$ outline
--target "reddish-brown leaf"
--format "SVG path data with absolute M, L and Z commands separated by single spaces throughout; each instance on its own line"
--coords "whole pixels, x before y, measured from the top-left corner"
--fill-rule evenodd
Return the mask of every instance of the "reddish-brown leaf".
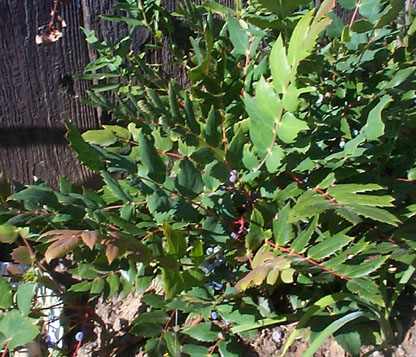
M 53 259 L 61 257 L 79 245 L 80 242 L 79 235 L 61 235 L 56 238 L 59 238 L 54 241 L 47 249 L 45 253 L 45 258 L 48 263 Z
M 120 248 L 119 246 L 111 244 L 107 244 L 106 252 L 106 256 L 109 263 L 110 264 L 118 257 L 123 253 Z
M 29 249 L 25 246 L 20 246 L 13 250 L 11 254 L 11 257 L 14 262 L 25 265 L 31 265 L 35 262 L 35 257 L 31 255 Z
M 84 243 L 92 250 L 97 242 L 99 237 L 99 232 L 95 231 L 90 231 L 86 230 L 81 233 L 81 237 Z

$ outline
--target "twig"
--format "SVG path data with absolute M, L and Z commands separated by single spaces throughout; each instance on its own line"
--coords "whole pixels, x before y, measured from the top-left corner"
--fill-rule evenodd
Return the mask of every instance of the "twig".
M 354 22 L 358 12 L 359 6 L 360 8 L 361 0 L 358 0 L 358 1 L 355 8 L 353 15 L 350 22 L 349 27 L 351 28 Z
M 347 277 L 338 273 L 337 272 L 327 268 L 321 264 L 309 258 L 295 252 L 289 248 L 282 247 L 269 241 L 265 241 L 267 242 L 265 243 L 274 248 L 282 251 L 292 256 L 295 256 L 304 260 L 305 260 L 312 265 L 316 266 L 327 272 L 332 274 L 343 280 L 349 281 L 350 279 Z
M 166 323 L 164 326 L 163 330 L 160 336 L 160 339 L 162 339 L 168 328 L 168 327 L 176 312 L 176 308 L 175 310 L 173 310 Z

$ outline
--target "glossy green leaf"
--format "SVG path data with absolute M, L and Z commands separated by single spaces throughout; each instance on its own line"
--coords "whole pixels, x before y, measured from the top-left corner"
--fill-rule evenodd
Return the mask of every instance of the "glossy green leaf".
M 379 103 L 371 110 L 368 116 L 367 122 L 363 129 L 366 136 L 368 140 L 377 140 L 380 136 L 384 135 L 385 124 L 383 123 L 381 115 L 382 110 L 393 100 L 389 95 L 386 95 L 381 98 Z
M 276 244 L 280 246 L 284 246 L 291 240 L 293 235 L 292 226 L 289 222 L 289 216 L 291 208 L 288 202 L 285 207 L 279 211 L 278 215 L 273 221 L 273 232 Z
M 170 299 L 175 296 L 182 292 L 184 287 L 184 279 L 182 275 L 179 271 L 165 268 L 162 268 L 162 273 L 163 291 L 164 289 L 166 299 Z
M 319 217 L 317 214 L 309 224 L 306 230 L 302 230 L 298 235 L 293 241 L 291 244 L 291 249 L 295 252 L 299 253 L 303 253 L 308 243 L 311 238 L 316 226 L 318 222 Z
M 309 128 L 306 122 L 298 119 L 291 113 L 287 111 L 283 116 L 280 122 L 277 130 L 277 134 L 280 139 L 285 143 L 289 144 L 294 142 L 299 133 L 302 131 L 308 130 Z
M 273 82 L 275 89 L 278 94 L 284 93 L 289 84 L 290 72 L 291 69 L 287 59 L 286 52 L 285 48 L 283 44 L 282 36 L 280 35 L 273 46 L 270 56 L 270 69 L 272 74 Z
M 280 116 L 282 111 L 280 100 L 278 96 L 270 85 L 262 77 L 256 86 L 256 95 L 255 99 L 247 95 L 245 97 L 245 104 L 247 112 L 250 117 L 250 137 L 254 145 L 259 152 L 265 153 L 272 148 L 276 123 Z
M 186 121 L 189 127 L 194 134 L 199 135 L 200 133 L 200 126 L 198 122 L 196 121 L 194 113 L 193 104 L 190 99 L 188 95 L 186 95 L 185 98 L 185 105 Z
M 271 155 L 268 157 L 265 163 L 268 172 L 271 173 L 275 173 L 281 165 L 281 161 L 282 161 L 285 155 L 285 153 L 283 149 L 279 146 L 274 144 Z
M 90 292 L 92 294 L 99 294 L 104 290 L 105 284 L 105 280 L 102 278 L 97 278 L 92 282 Z
M 13 350 L 17 347 L 28 343 L 36 338 L 39 333 L 39 329 L 32 320 L 28 318 L 23 316 L 18 310 L 12 310 L 8 311 L 0 321 L 0 331 L 6 338 L 10 338 L 8 345 L 9 350 Z
M 177 333 L 170 331 L 166 331 L 163 337 L 166 342 L 167 347 L 169 354 L 169 356 L 174 357 L 181 357 L 181 345 Z
M 377 257 L 361 263 L 357 265 L 349 265 L 345 264 L 337 268 L 337 272 L 352 279 L 353 278 L 358 278 L 368 276 L 375 271 L 380 268 L 380 266 L 390 257 L 386 256 L 380 256 L 382 257 Z
M 109 146 L 115 143 L 117 140 L 115 133 L 109 130 L 90 130 L 82 134 L 82 138 L 87 142 L 91 144 L 93 144 L 105 146 Z
M 319 334 L 312 342 L 306 351 L 304 352 L 303 357 L 313 357 L 315 353 L 319 348 L 329 337 L 343 326 L 348 323 L 364 315 L 364 312 L 358 311 L 346 315 L 339 319 L 334 321 L 323 330 Z
M 249 231 L 246 237 L 246 246 L 253 251 L 259 247 L 261 243 L 265 236 L 265 233 L 262 228 L 264 223 L 263 217 L 261 213 L 258 209 L 254 208 L 251 214 L 250 221 Z
M 328 237 L 323 241 L 316 244 L 308 250 L 308 258 L 315 260 L 320 260 L 334 254 L 352 241 L 354 239 L 351 237 L 349 237 L 343 234 L 337 234 L 331 237 Z
M 160 338 L 155 338 L 148 340 L 145 346 L 145 350 L 147 354 L 148 357 L 160 357 L 164 356 L 167 351 L 166 341 L 164 339 Z
M 105 171 L 101 171 L 101 174 L 105 183 L 106 183 L 111 192 L 118 198 L 122 200 L 124 202 L 131 202 L 133 199 L 120 185 L 118 181 L 111 176 L 110 174 Z
M 230 39 L 234 47 L 234 53 L 237 55 L 246 55 L 249 49 L 250 43 L 249 44 L 250 39 L 246 31 L 242 27 L 237 19 L 230 15 L 227 18 L 227 27 L 230 34 Z
M 120 284 L 119 277 L 116 273 L 112 273 L 106 278 L 106 282 L 108 283 L 110 289 L 108 295 L 110 297 L 112 297 L 117 291 L 118 293 L 119 286 Z

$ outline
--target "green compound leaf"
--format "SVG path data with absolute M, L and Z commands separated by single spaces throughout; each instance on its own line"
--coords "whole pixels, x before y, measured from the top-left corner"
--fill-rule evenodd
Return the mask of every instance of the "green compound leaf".
M 292 113 L 288 112 L 283 115 L 277 131 L 277 135 L 284 143 L 288 144 L 294 142 L 299 132 L 304 131 L 309 129 L 308 124 L 304 121 L 297 119 Z
M 39 328 L 33 324 L 32 320 L 28 318 L 23 316 L 18 310 L 12 310 L 7 312 L 4 317 L 0 321 L 0 331 L 6 338 L 10 338 L 10 341 L 8 345 L 9 350 L 13 350 L 17 347 L 25 344 L 35 339 L 35 338 L 39 333 Z
M 315 260 L 320 260 L 325 258 L 333 254 L 334 254 L 345 246 L 349 244 L 354 238 L 347 236 L 343 234 L 337 234 L 337 235 L 330 237 L 319 243 L 315 245 L 308 250 L 308 258 Z
M 363 129 L 363 131 L 368 140 L 376 140 L 384 134 L 385 125 L 382 120 L 381 113 L 384 108 L 393 100 L 389 95 L 384 95 L 381 99 L 379 103 L 371 110 L 368 116 L 367 122 Z
M 65 136 L 69 142 L 71 147 L 77 154 L 78 159 L 82 162 L 89 168 L 94 171 L 98 171 L 104 168 L 104 166 L 100 158 L 94 149 L 89 145 L 85 141 L 76 127 L 69 121 L 65 121 L 66 126 L 68 130 L 67 134 Z

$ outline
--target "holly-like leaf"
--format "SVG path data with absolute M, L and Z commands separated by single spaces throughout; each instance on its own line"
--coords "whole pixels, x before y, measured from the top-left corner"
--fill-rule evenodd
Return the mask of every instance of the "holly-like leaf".
M 70 145 L 77 154 L 77 156 L 81 162 L 82 162 L 89 168 L 94 171 L 99 171 L 104 167 L 103 163 L 95 150 L 89 145 L 85 141 L 76 127 L 69 121 L 65 121 L 68 131 L 65 137 L 69 141 Z
M 285 143 L 289 144 L 294 142 L 299 133 L 302 131 L 308 130 L 309 128 L 306 122 L 298 119 L 291 113 L 287 111 L 283 116 L 277 130 L 277 134 L 280 139 Z
M 19 264 L 28 265 L 32 265 L 35 261 L 35 256 L 31 255 L 30 251 L 29 250 L 26 246 L 19 246 L 12 251 L 11 256 L 12 260 L 17 263 Z
M 379 103 L 371 110 L 368 116 L 367 122 L 363 129 L 363 131 L 368 140 L 376 140 L 384 134 L 385 125 L 382 120 L 381 113 L 384 108 L 393 100 L 389 95 L 386 95 L 381 98 Z
M 17 310 L 8 311 L 0 321 L 0 331 L 6 338 L 10 338 L 8 345 L 9 350 L 13 350 L 17 347 L 25 344 L 29 342 L 34 340 L 39 333 L 39 329 L 32 320 L 24 316 Z
M 139 146 L 140 158 L 143 163 L 149 171 L 149 177 L 157 182 L 162 183 L 165 181 L 166 175 L 166 168 L 162 160 L 158 154 L 152 142 L 140 131 L 138 135 Z
M 191 198 L 195 198 L 204 188 L 204 182 L 203 182 L 200 170 L 196 169 L 195 167 L 189 159 L 185 157 L 180 163 L 180 171 L 177 177 L 176 184 L 177 189 L 184 195 Z

